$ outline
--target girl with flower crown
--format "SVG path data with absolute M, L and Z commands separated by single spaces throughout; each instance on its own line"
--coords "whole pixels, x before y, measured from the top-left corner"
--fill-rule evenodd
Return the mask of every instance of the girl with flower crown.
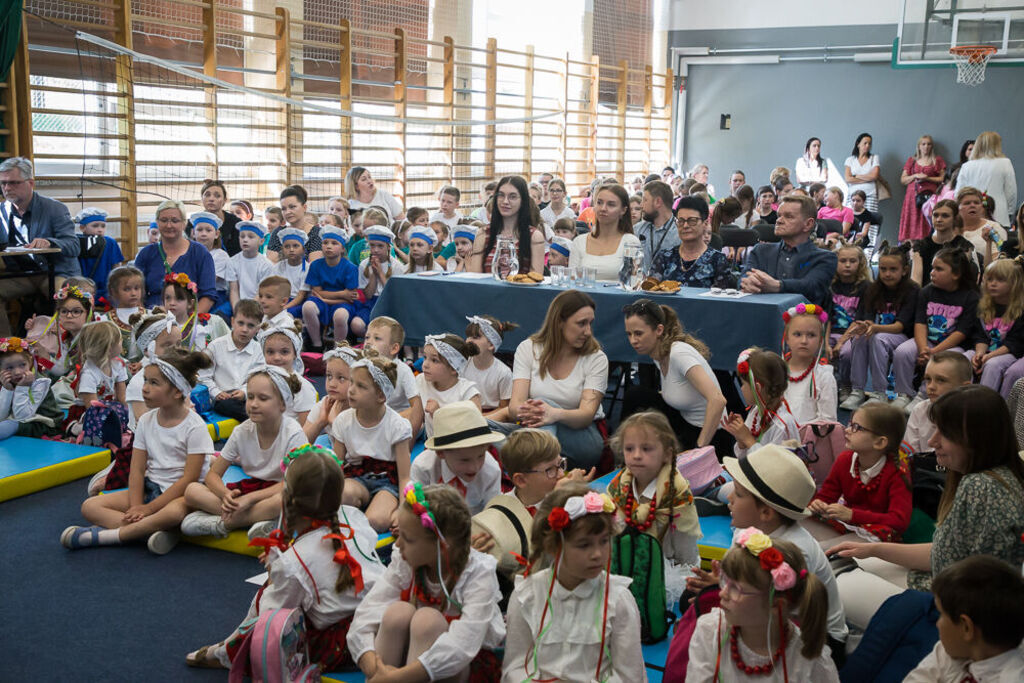
M 220 316 L 197 311 L 197 285 L 184 273 L 170 273 L 165 276 L 162 293 L 164 309 L 175 317 L 178 326 L 182 331 L 182 345 L 188 349 L 202 351 L 215 339 L 228 334 L 231 330 Z
M 323 447 L 306 445 L 289 452 L 281 466 L 285 469 L 281 497 L 282 529 L 273 531 L 269 537 L 253 539 L 252 544 L 266 549 L 261 558 L 268 570 L 268 580 L 255 596 L 241 625 L 226 640 L 200 648 L 186 656 L 187 665 L 204 668 L 220 668 L 245 669 L 248 662 L 246 639 L 258 617 L 276 609 L 300 609 L 304 613 L 309 660 L 327 671 L 350 667 L 354 664 L 345 641 L 357 606 L 378 581 L 385 568 L 374 550 L 377 536 L 360 511 L 340 503 L 345 480 L 335 455 Z
M 557 488 L 544 499 L 537 510 L 531 536 L 531 564 L 528 576 L 517 578 L 517 585 L 509 600 L 507 636 L 502 683 L 519 683 L 525 681 L 575 681 L 638 682 L 647 681 L 640 640 L 640 615 L 627 578 L 610 574 L 611 538 L 618 531 L 614 513 L 616 505 L 608 498 L 591 490 L 587 485 L 574 483 Z
M 734 449 L 736 457 L 743 457 L 754 448 L 769 444 L 780 444 L 784 441 L 799 438 L 799 428 L 785 400 L 785 393 L 788 386 L 789 369 L 786 363 L 778 354 L 751 347 L 738 356 L 737 373 L 741 381 L 741 392 L 745 403 L 751 406 L 746 419 L 735 413 L 730 413 L 723 421 L 723 426 L 737 440 Z
M 826 364 L 823 353 L 826 348 L 825 337 L 829 317 L 824 308 L 818 305 L 801 303 L 783 312 L 784 329 L 783 346 L 789 350 L 785 357 L 788 368 L 788 384 L 783 397 L 798 426 L 814 421 L 837 421 L 838 395 L 837 384 L 832 365 Z
M 347 639 L 349 650 L 368 681 L 379 682 L 454 680 L 488 683 L 498 680 L 500 664 L 493 650 L 500 646 L 505 636 L 505 625 L 498 604 L 501 597 L 496 574 L 496 559 L 470 547 L 471 515 L 463 497 L 451 486 L 410 483 L 405 487 L 397 516 L 398 533 L 391 563 L 357 608 Z
M 812 681 L 816 683 L 839 682 L 838 673 L 825 644 L 828 603 L 825 588 L 813 573 L 808 572 L 801 551 L 790 542 L 771 538 L 753 526 L 736 531 L 733 546 L 722 560 L 720 577 L 721 605 L 699 618 L 689 648 L 689 661 L 685 679 L 687 683 L 755 681 L 764 682 Z M 799 627 L 792 619 L 798 615 Z
M 59 427 L 64 417 L 63 413 L 58 409 L 51 390 L 51 379 L 38 374 L 36 364 L 28 341 L 18 337 L 0 338 L 0 441 L 14 435 L 33 437 L 49 436 L 54 437 L 59 434 Z

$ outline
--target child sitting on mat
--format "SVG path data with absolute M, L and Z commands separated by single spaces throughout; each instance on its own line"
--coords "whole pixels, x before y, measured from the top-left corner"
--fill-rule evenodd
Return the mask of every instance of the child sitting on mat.
M 334 340 L 345 341 L 350 331 L 360 337 L 365 331 L 365 320 L 357 318 L 356 313 L 361 294 L 359 290 L 359 276 L 355 266 L 345 258 L 345 235 L 340 228 L 328 225 L 321 228 L 323 258 L 313 261 L 309 266 L 303 288 L 307 292 L 308 299 L 302 306 L 302 317 L 314 351 L 322 352 L 323 343 L 321 333 L 322 326 L 333 325 Z
M 197 313 L 197 289 L 195 283 L 191 282 L 187 274 L 181 273 L 172 273 L 165 276 L 162 294 L 163 308 L 173 315 L 182 333 L 183 346 L 190 350 L 205 351 L 215 339 L 226 336 L 230 333 L 230 329 L 224 319 L 217 315 Z
M 151 315 L 135 314 L 131 319 L 133 334 L 133 346 L 134 354 L 142 358 L 142 366 L 148 365 L 152 358 L 164 355 L 181 341 L 181 331 L 173 315 L 164 312 L 160 307 L 155 307 Z M 134 430 L 138 419 L 148 410 L 145 404 L 143 393 L 145 377 L 141 370 L 132 376 L 126 388 L 125 400 L 128 408 L 129 428 Z
M 125 391 L 128 377 L 124 361 L 121 357 L 121 334 L 116 325 L 109 321 L 98 321 L 84 325 L 79 339 L 85 361 L 79 377 L 78 390 L 75 405 L 87 408 L 95 401 L 125 403 Z
M 345 341 L 324 353 L 323 360 L 325 367 L 325 396 L 310 410 L 303 428 L 309 442 L 314 443 L 319 436 L 332 425 L 339 415 L 350 407 L 348 397 L 351 374 L 351 365 L 362 357 L 361 351 L 350 346 Z
M 225 277 L 228 283 L 232 311 L 240 300 L 257 298 L 259 285 L 264 279 L 274 274 L 274 266 L 267 257 L 258 251 L 266 235 L 263 224 L 252 221 L 242 221 L 237 224 L 238 238 L 241 251 L 230 257 Z
M 204 482 L 192 482 L 185 491 L 185 501 L 193 511 L 184 518 L 181 524 L 182 534 L 188 536 L 210 535 L 225 538 L 231 529 L 252 527 L 257 522 L 276 520 L 281 508 L 282 460 L 287 453 L 308 443 L 301 426 L 286 414 L 300 388 L 299 378 L 289 371 L 264 364 L 250 371 L 246 385 L 246 408 L 249 418 L 233 430 L 218 458 L 214 460 Z M 239 465 L 248 478 L 226 485 L 222 477 L 230 465 Z
M 282 487 L 283 531 L 255 541 L 267 549 L 262 558 L 268 570 L 269 578 L 253 599 L 242 625 L 250 624 L 258 617 L 278 609 L 301 609 L 305 616 L 309 659 L 326 671 L 351 668 L 353 664 L 346 642 L 353 614 L 366 594 L 378 581 L 384 569 L 374 549 L 377 537 L 360 511 L 340 504 L 345 481 L 334 455 L 327 449 L 308 445 L 292 451 L 286 456 Z M 226 639 L 188 654 L 185 661 L 190 667 L 247 669 L 244 661 L 232 662 L 239 654 L 245 639 L 240 626 Z
M 741 384 L 741 392 L 745 403 L 752 406 L 745 420 L 738 414 L 730 413 L 722 425 L 736 440 L 735 451 L 736 457 L 743 457 L 757 447 L 799 438 L 798 426 L 784 399 L 785 392 L 788 387 L 788 365 L 778 354 L 754 348 L 743 351 L 738 358 L 737 369 Z
M 34 359 L 27 341 L 19 337 L 0 338 L 0 441 L 11 436 L 42 437 L 56 437 L 59 433 L 59 428 L 64 416 L 57 406 L 51 390 L 51 380 L 37 373 Z
M 425 421 L 425 430 L 428 438 L 433 435 L 433 415 L 437 409 L 452 402 L 467 400 L 473 402 L 479 410 L 481 406 L 480 393 L 474 382 L 459 376 L 468 361 L 479 353 L 477 346 L 471 342 L 467 342 L 453 334 L 446 333 L 438 335 L 427 335 L 424 342 L 422 373 L 416 377 L 417 392 L 424 403 Z
M 388 401 L 388 405 L 409 421 L 415 438 L 422 430 L 424 417 L 422 400 L 419 395 L 413 370 L 398 357 L 405 339 L 405 330 L 398 321 L 388 316 L 378 316 L 368 324 L 364 347 L 373 348 L 383 357 L 395 362 L 397 370 L 397 380 L 394 391 Z
M 495 358 L 495 354 L 501 346 L 504 334 L 518 328 L 517 324 L 508 321 L 502 322 L 490 315 L 466 316 L 468 324 L 465 330 L 466 341 L 476 345 L 479 353 L 468 362 L 460 374 L 464 378 L 474 382 L 480 392 L 482 409 L 486 418 L 501 422 L 509 422 L 506 409 L 510 401 L 512 390 L 512 370 L 504 363 Z
M 110 307 L 105 317 L 119 328 L 122 336 L 122 354 L 125 359 L 137 363 L 140 359 L 132 343 L 133 328 L 130 320 L 133 315 L 139 314 L 146 315 L 146 310 L 143 305 L 144 278 L 142 272 L 132 266 L 121 266 L 111 271 L 108 280 L 107 297 Z M 130 372 L 138 372 L 138 367 L 131 367 Z
M 500 595 L 493 558 L 470 548 L 471 516 L 463 498 L 452 488 L 439 485 L 426 486 L 410 483 L 404 490 L 397 516 L 398 536 L 390 565 L 356 610 L 347 639 L 351 655 L 368 680 L 459 680 L 484 683 L 498 681 L 500 665 L 493 651 L 500 646 L 505 636 L 505 624 L 498 606 Z
M 265 322 L 257 336 L 266 364 L 280 368 L 288 373 L 295 372 L 298 376 L 300 390 L 286 412 L 287 416 L 296 420 L 301 427 L 305 424 L 308 414 L 316 404 L 317 394 L 311 382 L 302 376 L 304 369 L 300 355 L 302 342 L 301 337 L 302 322 L 293 320 L 290 326 L 271 327 Z
M 205 422 L 192 408 L 189 398 L 200 370 L 210 366 L 211 361 L 205 354 L 174 349 L 163 357 L 155 358 L 144 370 L 146 381 L 144 395 L 150 410 L 140 418 L 135 435 L 128 490 L 88 498 L 82 505 L 82 514 L 93 526 L 70 526 L 61 534 L 60 541 L 68 549 L 114 545 L 146 539 L 149 550 L 156 554 L 166 554 L 177 544 L 178 536 L 172 530 L 178 527 L 188 510 L 183 496 L 189 483 L 201 480 L 207 468 L 207 460 L 215 451 Z
M 230 334 L 213 340 L 205 352 L 213 363 L 201 375 L 201 381 L 207 387 L 215 410 L 221 414 L 240 421 L 246 420 L 244 383 L 251 367 L 263 363 L 263 354 L 259 343 L 254 339 L 262 318 L 262 311 L 256 301 L 247 299 L 239 302 L 234 313 Z
M 74 399 L 74 390 L 70 387 L 77 384 L 78 368 L 83 362 L 79 336 L 86 323 L 92 321 L 94 298 L 92 293 L 76 285 L 65 283 L 54 296 L 56 307 L 55 313 L 46 324 L 46 330 L 41 334 L 34 333 L 34 328 L 43 324 L 39 318 L 30 319 L 25 326 L 31 331 L 27 337 L 33 342 L 33 350 L 40 368 L 56 382 L 53 387 L 59 407 L 66 408 Z M 58 386 L 62 389 L 58 395 Z

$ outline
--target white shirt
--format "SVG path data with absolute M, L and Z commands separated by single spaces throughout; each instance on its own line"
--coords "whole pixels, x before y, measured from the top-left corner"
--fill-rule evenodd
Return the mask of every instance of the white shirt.
M 513 368 L 513 380 L 525 379 L 530 381 L 529 398 L 542 400 L 555 407 L 572 410 L 579 408 L 583 390 L 590 389 L 599 392 L 603 396 L 607 387 L 608 369 L 607 356 L 601 351 L 578 357 L 577 362 L 568 376 L 560 380 L 554 379 L 549 372 L 542 380 L 540 376 L 539 365 L 540 348 L 534 349 L 534 342 L 528 338 L 519 344 L 515 353 Z M 603 411 L 599 404 L 594 420 L 603 419 Z
M 207 349 L 209 345 L 213 340 L 230 335 L 230 329 L 225 321 L 219 315 L 210 315 L 206 323 L 200 322 L 196 324 L 194 340 L 196 351 L 203 351 Z
M 461 377 L 458 378 L 454 386 L 444 391 L 438 390 L 433 383 L 427 380 L 424 375 L 420 374 L 415 377 L 416 386 L 425 410 L 428 402 L 432 399 L 436 401 L 439 407 L 458 401 L 469 400 L 480 394 L 474 382 Z M 424 426 L 427 438 L 431 438 L 433 434 L 433 415 L 424 412 Z
M 385 190 L 378 188 L 373 198 L 369 203 L 365 203 L 354 197 L 347 200 L 351 209 L 366 209 L 374 206 L 383 208 L 388 217 L 389 223 L 393 223 L 398 215 L 402 214 L 404 210 L 400 202 Z
M 396 359 L 392 359 L 396 363 L 397 371 L 397 380 L 395 388 L 391 396 L 388 400 L 388 406 L 399 412 L 405 411 L 410 408 L 410 398 L 415 397 L 419 395 L 414 374 L 409 366 L 403 361 Z
M 116 400 L 115 387 L 118 382 L 127 383 L 128 379 L 124 360 L 117 358 L 110 361 L 110 375 L 106 374 L 90 360 L 85 362 L 80 373 L 78 389 L 79 394 L 84 393 L 95 393 L 98 400 L 106 402 Z M 75 405 L 82 405 L 80 399 L 76 398 Z
M 791 525 L 784 524 L 768 535 L 774 539 L 781 539 L 792 543 L 798 547 L 803 555 L 808 569 L 811 573 L 815 574 L 825 587 L 828 600 L 828 614 L 827 623 L 828 635 L 837 640 L 845 642 L 848 634 L 843 607 L 840 597 L 836 580 L 828 560 L 818 541 L 798 522 Z
M 295 318 L 289 313 L 287 309 L 282 309 L 280 312 L 271 318 L 264 315 L 263 323 L 269 323 L 271 327 L 284 327 L 288 329 L 294 329 L 295 322 Z
M 261 614 L 280 608 L 301 608 L 316 629 L 325 629 L 354 614 L 362 599 L 373 587 L 386 570 L 375 551 L 377 536 L 363 513 L 354 507 L 342 506 L 339 510 L 339 521 L 351 527 L 353 534 L 351 539 L 344 541 L 345 547 L 361 566 L 364 589 L 358 596 L 352 587 L 340 593 L 335 588 L 340 565 L 334 562 L 335 548 L 333 539 L 324 539 L 326 535 L 332 533 L 329 527 L 317 528 L 302 535 L 283 553 L 275 548 L 270 549 L 269 584 L 263 590 L 259 604 Z M 343 528 L 341 536 L 348 535 Z
M 979 683 L 1018 683 L 1024 680 L 1024 646 L 1009 650 L 993 657 L 978 661 L 954 658 L 948 655 L 940 640 L 928 655 L 903 679 L 904 683 L 959 683 L 969 676 Z
M 497 358 L 493 358 L 490 366 L 482 370 L 476 367 L 474 359 L 470 359 L 461 373 L 462 377 L 475 383 L 480 393 L 483 409 L 494 409 L 498 407 L 501 400 L 510 400 L 512 389 L 512 370 Z
M 429 219 L 431 223 L 436 221 L 444 223 L 449 227 L 449 236 L 451 233 L 459 223 L 461 216 L 457 210 L 451 218 L 445 217 L 443 213 L 439 211 L 432 213 Z
M 428 269 L 423 265 L 416 265 L 412 263 L 411 258 L 410 261 L 406 266 L 405 272 L 410 273 L 429 272 L 444 272 L 444 269 L 435 259 L 432 263 L 430 268 Z
M 799 428 L 791 413 L 786 409 L 785 402 L 778 407 L 772 420 L 768 427 L 763 429 L 759 440 L 749 449 L 742 448 L 738 442 L 733 446 L 736 457 L 745 457 L 748 453 L 764 445 L 773 444 L 781 444 L 784 440 L 799 439 Z M 745 420 L 745 425 L 753 431 L 755 420 L 759 412 L 758 408 L 751 408 Z
M 228 289 L 227 275 L 231 258 L 224 249 L 217 248 L 210 251 L 211 256 L 214 262 L 216 279 L 216 289 L 223 291 Z
M 505 638 L 505 623 L 498 606 L 501 596 L 496 573 L 496 560 L 471 548 L 467 563 L 452 591 L 452 599 L 462 606 L 461 615 L 450 623 L 448 627 L 418 659 L 432 681 L 453 677 L 465 670 L 481 649 L 496 649 Z M 413 569 L 403 558 L 397 546 L 392 553 L 392 559 L 384 573 L 358 606 L 347 636 L 347 645 L 355 662 L 366 652 L 374 650 L 374 641 L 385 610 L 392 604 L 401 600 L 401 593 L 410 587 L 413 579 Z M 437 591 L 430 591 L 435 597 L 441 593 Z
M 621 236 L 619 243 L 614 253 L 607 255 L 594 255 L 587 253 L 587 242 L 589 234 L 577 235 L 573 240 L 569 260 L 569 267 L 595 267 L 597 271 L 597 280 L 605 280 L 618 281 L 619 272 L 622 266 L 623 253 L 626 246 L 641 246 L 639 238 L 632 234 L 625 234 Z
M 239 299 L 257 299 L 259 285 L 262 280 L 275 274 L 274 266 L 265 255 L 258 253 L 252 257 L 247 257 L 240 252 L 231 257 L 226 270 L 225 278 L 229 283 L 237 281 L 239 285 Z
M 874 464 L 867 468 L 860 470 L 858 474 L 859 453 L 854 452 L 851 461 L 850 470 L 849 470 L 851 478 L 859 478 L 863 484 L 867 484 L 883 470 L 887 461 L 887 457 L 882 457 Z
M 828 184 L 828 177 L 829 165 L 826 159 L 822 158 L 820 169 L 816 161 L 808 162 L 807 156 L 802 156 L 795 161 L 795 174 L 797 183 L 805 187 L 811 184 L 816 183 Z
M 721 609 L 717 607 L 699 617 L 689 647 L 689 660 L 685 681 L 689 683 L 706 683 L 713 680 L 723 683 L 748 683 L 752 680 L 767 683 L 780 683 L 785 680 L 787 673 L 789 681 L 805 681 L 809 683 L 839 683 L 839 676 L 827 645 L 822 650 L 815 660 L 806 659 L 801 653 L 803 643 L 799 636 L 800 630 L 793 622 L 789 622 L 791 636 L 784 653 L 786 665 L 785 671 L 779 662 L 769 674 L 752 677 L 739 670 L 731 658 L 731 642 L 723 643 L 722 638 L 728 639 L 729 625 Z M 744 663 L 749 666 L 760 666 L 770 664 L 770 656 L 754 653 L 739 637 L 739 653 Z M 719 678 L 714 677 L 721 648 Z
M 485 457 L 483 467 L 471 481 L 458 478 L 466 489 L 465 498 L 472 515 L 482 511 L 491 499 L 501 494 L 501 469 L 494 457 L 488 453 Z M 457 477 L 445 460 L 437 456 L 434 450 L 426 450 L 417 455 L 410 468 L 410 481 L 421 483 L 424 486 L 440 483 L 447 484 Z
M 0 421 L 11 419 L 22 423 L 34 421 L 45 421 L 52 424 L 53 420 L 37 415 L 37 411 L 50 390 L 52 379 L 39 376 L 33 380 L 31 386 L 16 385 L 13 390 L 0 387 Z
M 847 201 L 855 190 L 861 190 L 865 193 L 866 197 L 865 203 L 870 210 L 874 210 L 877 205 L 877 181 L 863 183 L 859 182 L 848 183 Z M 849 168 L 851 174 L 855 176 L 866 175 L 874 168 L 879 166 L 878 156 L 872 153 L 865 164 L 860 164 L 857 156 L 851 155 L 845 160 L 844 165 Z
M 919 453 L 934 450 L 927 444 L 937 429 L 929 418 L 930 400 L 925 400 L 914 406 L 907 421 L 904 439 L 913 453 Z
M 709 379 L 717 386 L 717 379 L 707 360 L 692 346 L 682 341 L 676 341 L 671 344 L 668 362 L 668 373 L 663 373 L 661 363 L 655 363 L 661 378 L 662 397 L 668 405 L 678 410 L 686 422 L 695 427 L 702 428 L 705 420 L 707 405 L 707 400 L 690 382 L 686 375 L 692 368 L 698 368 L 704 371 Z
M 385 278 L 384 283 L 378 280 L 376 290 L 372 292 L 365 290 L 370 279 L 366 273 L 368 268 L 369 258 L 362 260 L 359 265 L 359 276 L 358 287 L 364 290 L 366 297 L 369 299 L 379 296 L 384 287 L 387 279 L 396 274 L 404 273 L 407 266 L 396 258 L 392 258 L 390 262 L 390 270 L 385 269 L 382 264 L 382 272 Z
M 812 372 L 799 382 L 788 382 L 784 397 L 797 424 L 804 425 L 813 421 L 837 421 L 838 399 L 838 391 L 833 366 L 817 364 Z M 816 388 L 817 398 L 813 395 Z M 815 381 L 812 386 L 812 374 Z
M 693 536 L 676 528 L 675 524 L 671 523 L 661 540 L 663 557 L 681 566 L 681 570 L 686 577 L 691 574 L 691 567 L 700 567 L 700 560 L 697 541 L 700 536 Z M 642 492 L 637 490 L 636 478 L 632 481 L 631 485 L 634 497 L 640 504 L 651 502 L 657 492 L 658 478 L 651 480 Z
M 356 417 L 355 408 L 349 408 L 338 415 L 330 429 L 330 436 L 344 445 L 346 450 L 346 464 L 358 464 L 367 457 L 382 461 L 395 462 L 394 445 L 412 438 L 410 422 L 388 406 L 381 421 L 376 425 L 369 427 L 362 425 Z
M 242 349 L 237 348 L 232 336 L 229 334 L 215 339 L 206 347 L 205 352 L 213 361 L 213 367 L 200 371 L 199 381 L 207 387 L 212 401 L 222 392 L 228 392 L 244 388 L 247 375 L 252 366 L 263 363 L 263 353 L 259 344 L 254 338 Z
M 316 391 L 311 382 L 304 377 L 298 376 L 301 386 L 299 393 L 294 395 L 292 409 L 284 411 L 287 418 L 297 419 L 298 414 L 310 412 L 317 403 L 317 396 Z
M 287 278 L 291 284 L 290 297 L 294 298 L 303 287 L 308 269 L 308 264 L 304 261 L 297 265 L 293 266 L 288 263 L 286 259 L 283 258 L 274 264 L 275 274 Z
M 576 215 L 567 203 L 557 215 L 549 204 L 540 210 L 540 217 L 542 221 L 549 229 L 553 228 L 556 221 L 563 218 L 568 218 L 575 222 Z
M 127 384 L 125 400 L 128 408 L 129 429 L 136 430 L 136 419 L 131 404 L 135 402 L 139 402 L 144 403 L 144 398 L 142 393 L 142 389 L 144 384 L 144 372 L 140 370 L 131 379 Z
M 202 454 L 207 456 L 200 477 L 200 481 L 204 478 L 209 466 L 210 456 L 215 452 L 213 442 L 206 423 L 198 414 L 190 410 L 181 422 L 172 427 L 160 426 L 157 417 L 159 409 L 152 409 L 139 418 L 135 435 L 134 448 L 147 452 L 146 472 L 145 476 L 160 487 L 161 491 L 166 490 L 183 476 L 187 455 Z
M 1002 240 L 1006 240 L 1007 234 L 1005 229 L 995 221 L 986 221 L 980 228 L 973 230 L 962 230 L 961 233 L 973 246 L 976 253 L 983 259 L 987 253 L 987 243 L 982 234 L 983 229 L 987 227 L 996 232 Z M 998 254 L 998 250 L 993 243 L 993 255 Z
M 957 181 L 956 190 L 966 187 L 974 187 L 989 195 L 995 203 L 993 219 L 1003 225 L 1010 225 L 1012 214 L 1017 208 L 1017 185 L 1014 168 L 1009 158 L 1004 157 L 969 160 L 961 166 Z
M 557 579 L 552 587 L 550 567 L 527 576 L 517 576 L 515 589 L 508 602 L 508 630 L 501 683 L 517 683 L 529 679 L 553 679 L 580 683 L 599 680 L 615 683 L 641 683 L 647 680 L 640 639 L 640 617 L 638 608 L 629 588 L 631 578 L 615 575 L 608 577 L 607 627 L 605 631 L 606 654 L 601 658 L 605 573 L 584 581 L 570 592 Z M 545 632 L 538 646 L 536 642 L 541 632 L 541 618 L 545 611 L 549 588 L 552 596 L 543 624 Z M 602 659 L 600 676 L 596 676 L 599 659 Z M 539 671 L 534 670 L 534 661 L 540 667 Z
M 293 449 L 307 444 L 308 441 L 301 426 L 291 417 L 283 417 L 279 431 L 271 445 L 265 449 L 261 448 L 258 437 L 257 425 L 249 420 L 243 422 L 233 430 L 220 455 L 227 463 L 240 466 L 247 476 L 267 481 L 282 482 L 285 475 L 281 468 L 283 457 Z

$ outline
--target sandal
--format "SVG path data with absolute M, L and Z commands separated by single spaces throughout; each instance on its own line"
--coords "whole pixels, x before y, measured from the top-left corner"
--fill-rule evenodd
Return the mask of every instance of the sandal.
M 90 526 L 86 527 L 78 526 L 70 526 L 63 531 L 60 538 L 61 543 L 66 549 L 75 550 L 90 547 L 98 547 L 98 538 L 99 532 L 104 528 L 97 526 Z M 82 543 L 82 536 L 90 534 L 90 543 L 86 544 Z
M 200 648 L 196 651 L 186 656 L 186 664 L 191 667 L 213 669 L 225 669 L 226 667 L 216 658 L 208 658 L 207 655 L 210 650 L 218 645 L 208 645 Z

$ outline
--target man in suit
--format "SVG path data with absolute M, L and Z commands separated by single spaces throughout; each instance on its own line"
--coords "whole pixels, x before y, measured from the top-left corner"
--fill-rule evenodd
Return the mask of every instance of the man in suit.
M 16 260 L 8 259 L 5 266 L 14 270 L 45 270 L 46 265 L 42 258 L 52 258 L 55 266 L 55 286 L 59 287 L 66 278 L 81 275 L 78 259 L 79 244 L 68 209 L 61 203 L 35 192 L 32 161 L 22 157 L 12 157 L 0 163 L 0 186 L 5 201 L 0 206 L 0 240 L 11 246 L 20 246 L 34 248 L 59 248 L 62 252 L 43 257 L 37 256 Z M 0 280 L 0 336 L 10 336 L 12 332 L 6 311 L 7 300 L 23 298 L 38 292 L 48 296 L 48 276 L 43 272 L 15 278 Z M 32 268 L 27 259 L 35 260 L 36 268 Z
M 775 233 L 781 240 L 776 243 L 762 243 L 756 246 L 750 255 L 746 271 L 741 282 L 741 289 L 746 292 L 757 293 L 770 293 L 781 292 L 802 294 L 809 302 L 824 305 L 829 297 L 829 288 L 837 269 L 837 258 L 835 253 L 818 248 L 810 238 L 816 229 L 816 217 L 817 207 L 810 197 L 787 194 L 779 205 Z

